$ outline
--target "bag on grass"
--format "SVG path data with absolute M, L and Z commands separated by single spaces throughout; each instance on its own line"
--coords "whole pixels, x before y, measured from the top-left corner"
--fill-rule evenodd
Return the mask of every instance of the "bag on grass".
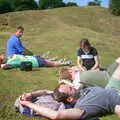
M 23 71 L 32 71 L 32 63 L 30 62 L 21 62 L 20 66 L 20 70 Z

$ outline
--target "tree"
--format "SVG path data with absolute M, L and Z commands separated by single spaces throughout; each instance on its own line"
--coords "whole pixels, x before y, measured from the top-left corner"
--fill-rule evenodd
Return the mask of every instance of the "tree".
M 110 0 L 110 4 L 109 9 L 112 14 L 118 16 L 120 16 L 120 0 Z
M 52 7 L 51 4 L 51 0 L 39 0 L 39 8 L 42 9 L 51 8 Z
M 38 7 L 37 3 L 33 0 L 11 0 L 11 3 L 13 11 L 26 10 L 35 9 L 39 8 Z
M 39 8 L 42 9 L 55 8 L 61 7 L 65 7 L 65 3 L 62 2 L 62 0 L 39 0 Z
M 9 1 L 7 0 L 0 0 L 0 15 L 1 13 L 10 12 L 11 11 L 11 7 Z
M 77 6 L 77 4 L 73 2 L 69 2 L 65 5 L 68 6 Z
M 100 6 L 101 4 L 101 0 L 96 0 L 88 2 L 88 6 Z

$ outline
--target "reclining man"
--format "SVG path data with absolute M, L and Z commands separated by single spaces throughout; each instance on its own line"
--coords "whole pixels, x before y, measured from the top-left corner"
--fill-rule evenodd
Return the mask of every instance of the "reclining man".
M 21 67 L 20 66 L 20 64 L 23 62 L 31 62 L 33 67 L 54 67 L 61 66 L 70 65 L 71 63 L 71 61 L 62 61 L 64 62 L 58 61 L 52 61 L 39 56 L 31 56 L 17 55 L 16 54 L 10 57 L 6 58 L 4 56 L 0 56 L 0 67 L 4 69 L 11 68 Z
M 20 97 L 20 103 L 25 106 L 30 108 L 37 112 L 42 116 L 46 118 L 57 120 L 66 119 L 79 119 L 84 120 L 82 119 L 90 118 L 96 116 L 102 115 L 113 114 L 113 113 L 119 116 L 120 116 L 120 95 L 119 97 L 120 91 L 120 65 L 118 65 L 118 66 L 110 79 L 108 85 L 107 84 L 106 88 L 96 87 L 90 87 L 77 91 L 72 87 L 66 84 L 62 84 L 57 87 L 54 91 L 54 98 L 58 101 L 60 102 L 61 101 L 65 103 L 68 103 L 75 104 L 74 108 L 70 109 L 60 110 L 62 111 L 57 111 L 41 106 L 39 106 L 33 103 L 27 99 L 22 99 L 22 97 Z M 120 58 L 118 59 L 119 61 L 120 59 Z
M 82 85 L 83 84 L 87 86 L 96 86 L 94 85 L 98 86 L 105 87 L 109 81 L 110 78 L 112 74 L 120 63 L 120 58 L 119 58 L 114 61 L 116 62 L 112 62 L 114 63 L 110 65 L 106 70 L 102 71 L 88 70 L 90 71 L 82 71 L 78 68 L 80 67 L 75 66 L 71 67 L 64 67 L 60 70 L 59 75 L 59 83 L 69 83 L 70 86 L 70 82 L 71 84 L 72 82 L 71 86 L 72 85 L 79 87 L 79 85 Z

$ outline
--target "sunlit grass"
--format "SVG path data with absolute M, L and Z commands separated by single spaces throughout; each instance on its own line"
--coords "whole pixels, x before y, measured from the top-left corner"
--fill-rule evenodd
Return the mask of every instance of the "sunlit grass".
M 101 66 L 106 67 L 117 57 L 120 55 L 120 49 L 119 51 L 120 41 L 120 17 L 115 17 L 109 14 L 108 10 L 103 8 L 91 7 L 82 7 L 80 8 L 72 7 L 70 8 L 66 8 L 50 10 L 40 11 L 36 11 L 14 12 L 8 14 L 10 18 L 9 26 L 2 26 L 2 22 L 6 22 L 4 18 L 6 14 L 0 14 L 0 53 L 5 53 L 6 41 L 10 35 L 14 33 L 16 26 L 21 25 L 25 27 L 24 37 L 22 37 L 24 45 L 29 49 L 33 51 L 35 55 L 41 55 L 45 52 L 50 51 L 51 56 L 58 56 L 58 58 L 62 58 L 62 57 L 71 59 L 75 66 L 76 62 L 76 50 L 79 46 L 79 40 L 82 38 L 88 38 L 92 44 L 98 51 L 100 56 L 100 60 Z M 35 90 L 40 89 L 52 89 L 56 86 L 58 78 L 58 72 L 60 68 L 36 68 L 30 72 L 23 72 L 18 69 L 4 71 L 0 69 L 0 120 L 21 120 L 25 119 L 27 120 L 34 119 L 25 116 L 21 116 L 21 115 L 14 112 L 13 105 L 15 100 L 21 93 Z M 103 120 L 119 120 L 114 116 L 109 116 L 101 118 Z

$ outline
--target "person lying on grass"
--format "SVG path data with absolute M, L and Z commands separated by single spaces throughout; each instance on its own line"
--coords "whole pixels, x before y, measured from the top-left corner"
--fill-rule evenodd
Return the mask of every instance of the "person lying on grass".
M 21 62 L 31 62 L 33 67 L 52 67 L 63 66 L 70 65 L 71 63 L 71 61 L 62 61 L 64 62 L 60 61 L 52 61 L 42 57 L 38 56 L 31 56 L 17 55 L 16 54 L 12 56 L 7 58 L 3 56 L 0 56 L 0 64 L 1 68 L 5 69 L 9 68 L 13 68 L 20 67 Z
M 60 111 L 66 109 L 75 107 L 74 106 L 74 104 L 64 104 L 63 102 L 59 102 L 55 100 L 53 95 L 53 91 L 47 90 L 37 90 L 39 91 L 35 91 L 30 93 L 25 93 L 23 94 L 16 100 L 14 105 L 15 105 L 16 112 L 20 112 L 21 114 L 26 115 L 32 117 L 41 117 L 39 113 L 40 112 L 37 112 L 32 109 L 31 109 L 28 107 L 21 105 L 19 101 L 20 99 L 24 100 L 28 100 L 35 104 L 39 106 L 40 105 L 51 109 L 56 111 Z M 90 118 L 92 119 L 88 119 L 91 120 L 100 120 L 97 118 Z
M 85 71 L 81 71 L 78 66 L 68 67 L 64 67 L 60 70 L 59 75 L 59 83 L 64 83 L 68 82 L 69 84 L 72 83 L 71 85 L 73 85 L 77 87 L 80 87 L 78 86 L 83 84 L 84 85 L 93 86 L 97 85 L 98 86 L 105 87 L 107 84 L 111 75 L 115 70 L 118 65 L 119 63 L 120 65 L 120 58 L 118 58 L 114 61 L 116 62 L 114 62 L 109 66 L 108 67 L 105 71 L 99 71 L 91 70 Z
M 82 78 L 82 80 L 80 81 L 77 79 L 72 79 L 71 75 L 72 72 L 74 75 L 74 72 L 79 71 L 78 67 L 74 66 L 75 67 L 66 67 L 61 69 L 59 73 L 60 79 L 58 84 L 66 84 L 78 90 L 84 87 L 88 87 L 90 85 L 94 86 L 95 85 L 104 87 L 108 81 L 104 78 L 108 76 L 105 76 L 106 72 L 105 73 L 101 71 L 102 72 L 98 71 L 85 71 L 84 70 L 85 74 L 81 74 Z M 54 110 L 58 110 L 70 108 L 74 107 L 75 106 L 70 104 L 66 104 L 60 103 L 58 102 L 53 99 L 53 91 L 47 90 L 39 90 L 31 93 L 25 93 L 20 96 L 21 99 L 27 99 L 38 105 L 42 105 L 48 108 L 50 108 Z M 31 109 L 24 107 L 20 104 L 18 98 L 15 103 L 15 106 L 19 112 L 25 115 L 34 116 L 38 116 L 39 114 Z M 111 69 L 109 70 L 113 71 L 120 62 L 120 59 L 118 58 L 115 63 L 113 63 L 110 67 Z M 101 79 L 97 80 L 97 82 L 92 79 L 94 79 L 100 78 L 98 77 L 94 77 L 100 75 L 102 76 L 100 77 L 104 79 L 103 80 Z M 92 119 L 96 120 L 99 118 L 93 118 Z M 78 83 L 82 81 L 82 85 L 81 83 Z M 88 76 L 86 79 L 85 76 Z M 102 81 L 102 85 L 100 84 Z M 68 72 L 68 70 L 69 70 L 71 71 Z M 85 80 L 88 79 L 88 81 Z M 71 73 L 69 74 L 67 73 Z
M 57 101 L 53 99 L 53 91 L 47 90 L 37 90 L 39 91 L 34 91 L 29 93 L 25 93 L 21 95 L 17 100 L 16 98 L 15 105 L 14 103 L 16 111 L 19 112 L 24 115 L 33 116 L 40 116 L 39 113 L 38 113 L 34 111 L 33 110 L 21 105 L 19 101 L 19 99 L 28 100 L 29 100 L 38 105 L 42 105 L 48 108 L 50 108 L 54 110 L 58 110 L 58 111 L 62 109 L 65 109 L 65 105 L 61 102 L 57 102 Z
M 28 100 L 20 98 L 19 101 L 22 105 L 32 109 L 37 112 L 42 116 L 49 119 L 56 120 L 71 119 L 69 120 L 79 119 L 83 120 L 84 119 L 90 118 L 96 116 L 102 116 L 110 114 L 115 114 L 119 116 L 120 116 L 120 65 L 118 65 L 118 66 L 113 74 L 110 79 L 108 84 L 107 84 L 106 88 L 99 87 L 95 86 L 96 87 L 90 87 L 82 89 L 79 90 L 79 91 L 72 87 L 66 84 L 62 84 L 58 85 L 54 91 L 54 97 L 58 102 L 62 102 L 66 103 L 75 104 L 74 107 L 74 108 L 57 111 L 47 108 L 43 106 L 37 105 Z

